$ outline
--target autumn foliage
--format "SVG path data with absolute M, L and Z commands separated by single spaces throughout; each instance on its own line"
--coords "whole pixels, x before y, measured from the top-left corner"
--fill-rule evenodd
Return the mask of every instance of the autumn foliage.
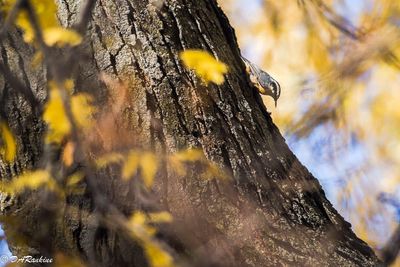
M 363 159 L 353 166 L 340 189 L 335 191 L 335 202 L 353 223 L 356 233 L 378 250 L 386 240 L 378 237 L 382 230 L 373 228 L 373 219 L 382 218 L 386 236 L 397 224 L 391 211 L 381 211 L 385 204 L 378 200 L 382 193 L 396 195 L 400 181 L 400 139 L 399 78 L 400 34 L 399 30 L 400 4 L 395 0 L 369 1 L 370 7 L 359 10 L 352 21 L 339 13 L 340 1 L 292 1 L 262 1 L 248 13 L 239 13 L 244 1 L 226 0 L 220 1 L 233 21 L 242 50 L 250 58 L 259 58 L 259 63 L 279 80 L 284 89 L 276 110 L 268 98 L 264 99 L 275 121 L 288 137 L 294 140 L 306 140 L 318 130 L 323 129 L 323 134 L 338 136 L 339 147 L 352 154 L 351 145 L 355 143 L 362 148 Z M 119 133 L 111 132 L 117 127 L 122 115 L 121 108 L 129 93 L 126 83 L 99 73 L 100 79 L 119 93 L 109 102 L 100 107 L 95 96 L 76 87 L 72 73 L 60 71 L 54 56 L 58 48 L 72 53 L 85 40 L 81 25 L 69 28 L 62 27 L 57 18 L 57 6 L 55 0 L 35 0 L 27 1 L 7 0 L 0 2 L 2 16 L 2 34 L 14 26 L 22 32 L 24 41 L 36 50 L 31 66 L 43 64 L 50 70 L 46 101 L 35 107 L 46 125 L 43 146 L 45 164 L 39 168 L 27 170 L 9 180 L 3 179 L 0 184 L 2 194 L 16 196 L 30 191 L 45 190 L 60 203 L 73 194 L 86 194 L 81 186 L 84 181 L 98 201 L 97 183 L 93 176 L 94 172 L 115 168 L 119 180 L 127 184 L 132 182 L 146 192 L 152 191 L 158 173 L 167 168 L 179 177 L 187 175 L 190 169 L 195 169 L 204 181 L 229 181 L 229 174 L 206 158 L 202 150 L 194 147 L 164 155 L 158 154 L 133 142 L 125 142 L 129 134 L 122 129 Z M 177 266 L 171 249 L 157 235 L 159 227 L 174 222 L 173 216 L 165 210 L 146 211 L 138 210 L 127 216 L 108 203 L 97 201 L 99 206 L 111 212 L 95 214 L 108 225 L 123 232 L 142 247 L 149 265 L 153 267 Z M 223 84 L 230 67 L 206 51 L 189 49 L 179 52 L 179 64 L 191 71 L 191 75 L 205 86 Z M 16 160 L 19 146 L 9 122 L 0 114 L 0 161 L 9 164 Z M 60 254 L 60 266 L 84 265 L 73 258 L 67 259 Z M 49 156 L 54 150 L 62 155 L 57 163 L 51 161 Z M 20 94 L 31 102 L 30 94 L 20 89 Z M 245 17 L 244 21 L 236 19 L 241 16 Z

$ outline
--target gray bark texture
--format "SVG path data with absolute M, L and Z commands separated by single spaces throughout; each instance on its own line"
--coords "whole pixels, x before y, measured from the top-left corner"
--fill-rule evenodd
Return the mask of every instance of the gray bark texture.
M 233 181 L 207 180 L 197 177 L 195 168 L 188 176 L 180 177 L 166 167 L 159 171 L 153 191 L 149 193 L 127 185 L 118 178 L 116 167 L 94 173 L 102 194 L 124 214 L 128 215 L 138 209 L 147 209 L 146 203 L 156 201 L 159 209 L 171 211 L 175 219 L 173 223 L 160 229 L 159 238 L 168 245 L 178 264 L 184 266 L 378 266 L 379 261 L 372 250 L 352 232 L 351 227 L 337 212 L 326 198 L 321 186 L 289 149 L 266 109 L 259 94 L 250 82 L 241 58 L 234 31 L 215 0 L 172 0 L 160 1 L 138 0 L 97 0 L 86 33 L 83 52 L 74 56 L 81 61 L 73 71 L 77 78 L 76 89 L 95 94 L 100 105 L 106 103 L 112 88 L 99 80 L 99 73 L 104 73 L 129 85 L 128 100 L 123 103 L 120 129 L 127 129 L 126 140 L 136 146 L 157 151 L 160 155 L 171 153 L 189 147 L 201 147 L 207 158 L 225 169 L 233 177 Z M 147 266 L 141 247 L 124 235 L 106 227 L 93 215 L 97 208 L 89 191 L 83 195 L 69 197 L 64 205 L 54 207 L 51 202 L 42 203 L 44 190 L 37 190 L 12 198 L 2 195 L 1 210 L 6 219 L 5 229 L 13 253 L 17 255 L 51 255 L 56 251 L 78 256 L 92 266 Z M 31 169 L 42 165 L 44 125 L 39 112 L 33 111 L 25 100 L 14 92 L 9 83 L 0 76 L 0 96 L 3 100 L 4 115 L 18 138 L 18 160 L 10 165 L 0 161 L 0 179 L 10 179 L 25 169 Z M 44 67 L 32 67 L 33 48 L 22 41 L 21 33 L 14 29 L 4 39 L 1 48 L 2 61 L 30 88 L 41 104 L 46 100 L 48 72 Z M 206 50 L 230 67 L 225 83 L 219 86 L 211 84 L 205 86 L 194 74 L 184 68 L 179 58 L 179 51 L 196 48 Z M 59 0 L 59 18 L 64 26 L 71 26 L 79 13 L 82 0 Z M 21 245 L 14 232 L 22 236 L 26 245 Z

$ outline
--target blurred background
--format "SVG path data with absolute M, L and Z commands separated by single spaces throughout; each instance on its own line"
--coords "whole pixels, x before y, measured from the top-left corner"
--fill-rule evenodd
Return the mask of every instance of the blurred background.
M 235 30 L 243 55 L 269 73 L 281 83 L 282 93 L 276 109 L 271 98 L 264 98 L 268 110 L 290 146 L 303 164 L 318 178 L 331 202 L 352 226 L 356 234 L 377 250 L 385 245 L 400 220 L 400 26 L 400 1 L 396 0 L 297 0 L 245 0 L 219 0 Z M 400 266 L 399 260 L 395 265 Z

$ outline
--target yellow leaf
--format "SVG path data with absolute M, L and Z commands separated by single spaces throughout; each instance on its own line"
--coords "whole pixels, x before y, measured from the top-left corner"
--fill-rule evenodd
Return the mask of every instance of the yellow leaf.
M 122 179 L 126 180 L 133 177 L 140 169 L 141 171 L 141 177 L 146 187 L 149 188 L 153 185 L 154 178 L 157 172 L 158 168 L 158 160 L 154 154 L 149 152 L 144 152 L 140 153 L 136 151 L 131 151 L 128 156 L 126 160 L 122 169 Z
M 89 127 L 92 123 L 92 116 L 95 110 L 95 109 L 92 104 L 92 97 L 89 95 L 84 93 L 80 93 L 71 97 L 71 110 L 74 117 L 74 119 L 79 127 L 84 128 L 85 128 Z
M 229 179 L 229 176 L 217 165 L 215 163 L 209 162 L 204 174 L 204 179 L 208 180 L 211 179 L 215 178 L 223 180 L 225 180 Z
M 140 242 L 146 254 L 146 257 L 149 263 L 149 266 L 156 267 L 170 267 L 174 266 L 172 257 L 169 253 L 162 249 L 161 245 L 153 239 L 153 238 L 156 233 L 156 229 L 148 224 L 150 222 L 168 222 L 172 220 L 172 216 L 166 212 L 154 213 L 147 216 L 144 212 L 138 211 L 133 214 L 130 218 L 128 223 L 131 230 L 133 238 Z
M 55 191 L 59 191 L 57 185 L 50 175 L 50 173 L 44 170 L 37 170 L 39 171 L 27 172 L 21 175 L 12 179 L 12 180 L 8 182 L 4 182 L 0 183 L 0 190 L 12 194 L 16 194 L 22 192 L 26 189 L 36 189 L 42 186 L 44 186 L 51 190 Z
M 58 88 L 52 87 L 50 84 L 50 96 L 48 101 L 45 106 L 43 118 L 48 125 L 48 131 L 46 135 L 46 142 L 51 143 L 61 143 L 65 136 L 69 134 L 71 130 L 71 125 L 66 114 L 66 113 L 61 96 L 61 94 Z
M 53 0 L 30 0 L 30 3 L 36 15 L 40 27 L 43 31 L 48 28 L 60 26 L 59 25 L 56 15 L 57 13 L 57 6 Z M 35 35 L 33 28 L 31 25 L 27 11 L 24 9 L 20 9 L 17 16 L 16 21 L 16 25 L 23 30 L 23 35 L 24 41 L 29 43 L 34 41 Z M 12 0 L 5 0 L 4 3 L 4 11 L 9 12 L 16 1 Z
M 67 91 L 71 94 L 73 93 L 73 90 L 75 86 L 75 83 L 73 79 L 66 79 L 64 83 L 64 86 Z
M 144 249 L 148 260 L 151 267 L 172 267 L 174 266 L 173 261 L 173 259 L 171 255 L 160 247 L 157 243 L 153 242 L 146 242 L 144 245 Z
M 59 89 L 54 81 L 50 81 L 49 84 L 50 92 L 50 96 L 44 111 L 43 118 L 48 125 L 49 129 L 46 138 L 46 142 L 51 143 L 59 143 L 70 133 L 72 126 L 69 120 L 64 106 L 60 87 Z M 92 98 L 90 95 L 83 93 L 72 95 L 70 104 L 71 112 L 78 127 L 85 128 L 91 125 L 91 118 L 95 110 L 92 104 Z M 64 89 L 65 89 L 71 93 L 74 85 L 73 80 L 67 79 L 63 84 Z
M 149 221 L 153 223 L 169 223 L 173 221 L 173 217 L 172 216 L 169 212 L 163 211 L 164 212 L 150 213 L 148 214 L 149 218 Z
M 143 154 L 140 160 L 142 178 L 144 183 L 147 188 L 151 188 L 153 184 L 154 179 L 158 169 L 158 161 L 156 157 L 153 153 L 147 152 Z
M 64 165 L 68 167 L 72 165 L 74 161 L 74 155 L 75 147 L 75 143 L 69 141 L 65 146 L 62 155 L 62 159 L 64 163 Z
M 181 151 L 177 153 L 174 154 L 173 157 L 180 161 L 190 161 L 188 162 L 201 161 L 206 160 L 205 156 L 202 150 L 200 149 L 186 149 L 188 150 Z
M 41 51 L 37 51 L 33 56 L 31 63 L 31 65 L 33 68 L 37 68 L 42 63 L 43 59 L 43 53 Z
M 83 180 L 84 176 L 85 175 L 81 172 L 76 172 L 67 178 L 66 188 L 65 192 L 67 195 L 72 194 L 79 194 L 81 195 L 85 193 L 85 187 L 77 185 Z
M 74 90 L 75 85 L 75 81 L 73 79 L 69 78 L 64 80 L 62 85 L 63 89 L 67 90 L 70 95 L 72 95 Z M 48 82 L 50 90 L 60 89 L 57 85 L 55 81 L 53 80 L 51 80 Z
M 187 162 L 195 162 L 197 161 L 202 162 L 206 161 L 205 155 L 201 149 L 195 149 L 191 148 L 186 150 L 181 151 L 174 154 L 169 157 L 169 162 L 172 168 L 179 176 L 183 176 L 186 174 L 186 170 L 184 164 L 182 163 Z
M 72 30 L 63 28 L 64 27 L 53 27 L 46 29 L 43 31 L 43 35 L 44 41 L 48 46 L 53 46 L 57 45 L 57 46 L 61 47 L 66 45 L 75 46 L 79 45 L 82 41 L 82 37 L 76 32 Z
M 230 178 L 224 171 L 211 161 L 208 161 L 201 149 L 195 149 L 191 148 L 186 150 L 181 151 L 174 154 L 169 157 L 169 163 L 174 171 L 178 174 L 182 176 L 186 174 L 186 170 L 184 164 L 186 162 L 195 163 L 195 162 L 199 163 L 204 164 L 205 170 L 201 177 L 207 180 L 214 178 L 225 180 Z
M 182 161 L 181 161 L 177 158 L 173 156 L 172 156 L 168 158 L 168 162 L 172 169 L 178 176 L 182 176 L 186 175 L 187 171 Z
M 16 148 L 17 150 L 16 142 L 15 138 L 11 132 L 10 128 L 3 122 L 1 122 L 0 125 L 0 155 L 5 161 L 9 162 L 13 161 L 16 155 Z
M 209 53 L 205 51 L 201 50 L 187 50 L 180 53 L 180 57 L 187 68 L 193 69 L 198 76 L 208 85 L 208 82 L 212 82 L 219 85 L 224 82 L 224 76 L 228 71 L 227 65 L 221 62 L 216 59 Z
M 110 164 L 121 162 L 124 158 L 124 157 L 122 154 L 118 153 L 112 153 L 108 154 L 105 155 L 96 160 L 96 166 L 99 168 L 103 168 Z
M 125 181 L 126 180 L 130 178 L 137 173 L 137 171 L 140 165 L 140 156 L 138 152 L 134 151 L 133 151 L 128 155 L 127 159 L 124 164 L 122 171 L 122 177 Z
M 82 41 L 82 37 L 78 33 L 73 30 L 61 27 L 57 19 L 57 6 L 54 0 L 30 0 L 31 4 L 38 20 L 39 25 L 42 31 L 44 42 L 49 46 L 62 46 L 69 45 L 74 46 L 79 45 Z M 20 9 L 16 19 L 16 25 L 23 30 L 23 37 L 25 42 L 30 43 L 35 40 L 35 32 L 30 22 L 28 12 L 24 9 Z M 7 14 L 15 3 L 14 0 L 6 0 L 3 9 Z
M 80 182 L 81 182 L 84 177 L 84 174 L 81 172 L 77 172 L 68 177 L 67 182 L 67 186 L 75 186 Z
M 155 228 L 147 224 L 147 222 L 146 215 L 142 212 L 138 211 L 133 214 L 129 220 L 129 224 L 134 235 L 141 240 L 147 240 L 154 236 L 156 232 Z

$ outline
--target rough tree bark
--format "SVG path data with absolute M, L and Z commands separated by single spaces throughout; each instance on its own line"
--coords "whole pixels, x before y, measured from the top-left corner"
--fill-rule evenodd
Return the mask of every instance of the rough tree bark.
M 175 0 L 159 1 L 137 0 L 99 0 L 95 6 L 85 40 L 85 53 L 80 56 L 84 59 L 75 72 L 77 76 L 77 88 L 93 92 L 103 100 L 107 98 L 106 86 L 98 80 L 98 73 L 103 72 L 130 84 L 129 101 L 124 108 L 124 114 L 136 142 L 162 153 L 169 153 L 188 147 L 201 147 L 208 158 L 228 170 L 234 178 L 234 186 L 230 186 L 221 181 L 208 181 L 197 179 L 195 174 L 178 178 L 166 168 L 159 173 L 154 193 L 158 197 L 160 206 L 170 211 L 176 219 L 162 237 L 174 250 L 174 255 L 184 255 L 191 266 L 377 266 L 379 262 L 372 250 L 351 231 L 350 226 L 336 211 L 326 198 L 318 182 L 290 151 L 266 109 L 259 94 L 252 88 L 245 71 L 233 29 L 215 0 Z M 2 197 L 1 211 L 15 220 L 6 227 L 6 234 L 16 229 L 26 237 L 29 247 L 16 246 L 10 233 L 9 240 L 13 253 L 18 255 L 33 254 L 42 255 L 57 250 L 78 254 L 92 265 L 117 266 L 145 266 L 145 261 L 139 247 L 119 234 L 101 227 L 91 214 L 96 208 L 89 193 L 82 197 L 70 198 L 52 223 L 44 223 L 45 207 L 51 203 L 40 203 L 40 192 L 31 192 L 17 198 Z M 23 170 L 40 165 L 39 160 L 42 154 L 44 123 L 22 98 L 14 93 L 7 82 L 0 77 L 0 95 L 5 105 L 5 114 L 14 132 L 18 134 L 18 160 L 10 166 L 0 160 L 0 175 L 2 179 L 9 179 Z M 22 41 L 20 33 L 15 30 L 4 39 L 1 49 L 2 60 L 33 92 L 42 103 L 46 100 L 47 71 L 41 67 L 33 68 L 30 63 L 34 50 Z M 191 48 L 199 48 L 209 51 L 230 67 L 224 85 L 204 85 L 191 73 L 183 68 L 178 56 L 179 52 Z M 111 168 L 96 175 L 107 198 L 126 214 L 143 206 L 136 202 L 138 193 L 118 180 Z M 64 25 L 70 26 L 78 13 L 80 1 L 60 0 L 59 18 Z

